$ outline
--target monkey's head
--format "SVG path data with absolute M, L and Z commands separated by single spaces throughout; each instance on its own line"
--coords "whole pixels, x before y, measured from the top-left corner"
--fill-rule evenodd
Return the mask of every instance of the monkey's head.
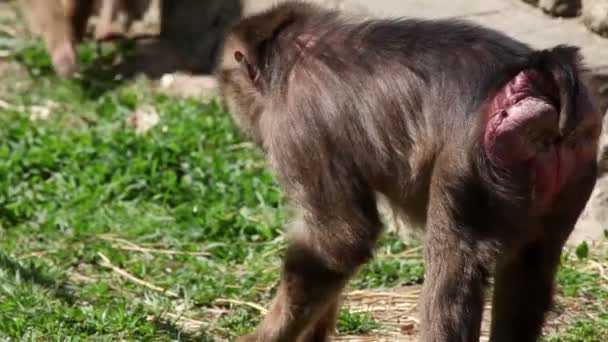
M 264 12 L 243 19 L 231 28 L 226 37 L 220 56 L 220 61 L 215 71 L 219 85 L 220 100 L 227 111 L 230 112 L 237 125 L 251 138 L 257 142 L 261 143 L 258 125 L 261 114 L 269 105 L 271 92 L 276 96 L 277 86 L 273 86 L 273 82 L 286 75 L 296 59 L 304 49 L 310 48 L 313 44 L 312 35 L 299 33 L 296 27 L 313 17 L 313 13 L 329 13 L 315 5 L 298 1 L 280 4 Z
M 251 55 L 249 46 L 236 34 L 230 34 L 226 40 L 222 54 L 220 64 L 216 71 L 219 87 L 220 99 L 224 108 L 231 114 L 236 123 L 244 132 L 248 137 L 257 141 L 258 134 L 257 129 L 259 118 L 264 108 L 264 98 L 260 86 L 260 71 Z

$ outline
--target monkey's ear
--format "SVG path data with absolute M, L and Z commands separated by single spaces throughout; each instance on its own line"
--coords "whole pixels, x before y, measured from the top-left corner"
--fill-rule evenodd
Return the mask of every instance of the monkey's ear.
M 234 59 L 248 75 L 253 83 L 256 81 L 259 75 L 257 68 L 250 63 L 246 57 L 241 51 L 237 50 L 234 54 Z

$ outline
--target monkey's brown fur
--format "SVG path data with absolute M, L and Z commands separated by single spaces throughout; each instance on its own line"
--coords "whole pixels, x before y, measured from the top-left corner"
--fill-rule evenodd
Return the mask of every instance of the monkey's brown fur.
M 601 120 L 578 74 L 582 72 L 576 47 L 561 46 L 540 52 L 497 32 L 459 21 L 389 20 L 356 20 L 305 3 L 289 1 L 266 12 L 241 21 L 228 36 L 218 73 L 223 101 L 242 130 L 259 144 L 299 215 L 288 231 L 289 245 L 285 256 L 282 283 L 265 319 L 256 332 L 241 341 L 325 341 L 333 331 L 339 294 L 358 267 L 370 259 L 382 228 L 376 204 L 376 194 L 381 193 L 411 221 L 425 227 L 426 274 L 421 305 L 422 312 L 421 341 L 475 341 L 479 339 L 484 285 L 491 270 L 496 276 L 491 341 L 536 341 L 552 298 L 553 280 L 562 248 L 590 194 L 596 180 L 596 152 Z

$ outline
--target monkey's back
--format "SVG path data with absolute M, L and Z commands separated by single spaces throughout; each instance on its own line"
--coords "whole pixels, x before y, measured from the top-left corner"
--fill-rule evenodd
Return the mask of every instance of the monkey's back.
M 465 21 L 451 20 L 396 19 L 370 20 L 349 23 L 340 17 L 327 14 L 311 17 L 309 21 L 293 25 L 293 35 L 288 28 L 284 34 L 289 42 L 305 39 L 299 49 L 289 49 L 279 45 L 277 55 L 287 54 L 288 64 L 294 64 L 285 70 L 287 74 L 302 76 L 294 78 L 276 78 L 285 82 L 283 89 L 288 89 L 301 80 L 304 86 L 312 82 L 320 88 L 327 88 L 324 94 L 332 97 L 331 101 L 341 101 L 329 89 L 339 84 L 344 101 L 363 102 L 367 99 L 388 98 L 398 103 L 404 98 L 417 98 L 421 102 L 404 104 L 404 119 L 408 119 L 407 109 L 419 108 L 429 120 L 437 119 L 444 120 L 453 115 L 472 115 L 485 99 L 488 88 L 497 88 L 526 66 L 533 50 L 524 44 L 493 30 L 481 27 Z M 384 91 L 383 97 L 377 96 L 378 91 Z M 299 69 L 305 69 L 304 76 Z
M 330 12 L 322 15 L 312 16 L 285 29 L 277 39 L 278 44 L 269 50 L 269 65 L 281 65 L 270 73 L 270 88 L 280 92 L 279 109 L 284 117 L 296 112 L 299 118 L 287 119 L 289 127 L 304 127 L 295 122 L 305 119 L 307 127 L 314 127 L 303 138 L 316 146 L 309 148 L 338 148 L 356 163 L 356 151 L 377 156 L 378 160 L 372 161 L 366 160 L 361 168 L 376 173 L 384 173 L 377 166 L 394 163 L 396 154 L 410 154 L 406 159 L 414 163 L 426 162 L 439 143 L 467 143 L 453 140 L 455 130 L 470 130 L 474 125 L 479 108 L 486 99 L 489 89 L 498 88 L 527 63 L 532 51 L 529 47 L 498 32 L 461 21 L 408 19 L 349 22 Z M 416 155 L 411 151 L 412 141 L 433 141 L 435 146 L 424 146 L 425 155 Z M 402 169 L 421 169 L 416 165 L 390 167 Z

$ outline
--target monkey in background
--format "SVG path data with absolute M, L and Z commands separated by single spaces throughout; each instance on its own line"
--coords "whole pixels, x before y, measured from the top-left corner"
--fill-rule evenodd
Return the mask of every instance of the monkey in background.
M 81 42 L 86 31 L 86 26 L 93 9 L 93 1 L 61 0 L 20 0 L 20 4 L 32 30 L 36 34 L 42 35 L 50 55 L 52 64 L 57 74 L 62 77 L 66 78 L 70 77 L 78 70 L 78 66 L 75 45 Z
M 491 342 L 536 342 L 552 300 L 552 293 L 562 248 L 595 186 L 597 171 L 597 151 L 602 119 L 581 79 L 585 71 L 577 48 L 565 45 L 538 51 L 499 32 L 461 21 L 404 19 L 358 21 L 333 11 L 298 1 L 288 1 L 239 22 L 228 35 L 217 72 L 222 101 L 242 131 L 263 149 L 268 163 L 298 214 L 289 229 L 280 287 L 263 322 L 253 334 L 239 339 L 244 342 L 326 342 L 335 328 L 340 293 L 361 265 L 371 259 L 382 228 L 376 201 L 378 192 L 389 199 L 393 208 L 424 229 L 425 282 L 421 302 L 421 342 L 470 342 L 479 341 L 484 292 L 489 274 L 495 275 L 491 335 Z
M 71 78 L 78 69 L 76 54 L 76 45 L 81 43 L 87 32 L 87 23 L 96 12 L 100 16 L 94 31 L 94 39 L 99 41 L 125 38 L 133 22 L 142 18 L 150 6 L 158 6 L 160 11 L 160 32 L 156 38 L 143 35 L 134 39 L 144 38 L 141 50 L 136 57 L 117 68 L 121 73 L 130 74 L 141 71 L 155 77 L 178 70 L 185 70 L 195 72 L 209 72 L 216 63 L 216 57 L 228 26 L 241 17 L 242 7 L 241 0 L 98 0 L 18 0 L 33 32 L 42 36 L 49 52 L 54 69 L 60 77 Z

